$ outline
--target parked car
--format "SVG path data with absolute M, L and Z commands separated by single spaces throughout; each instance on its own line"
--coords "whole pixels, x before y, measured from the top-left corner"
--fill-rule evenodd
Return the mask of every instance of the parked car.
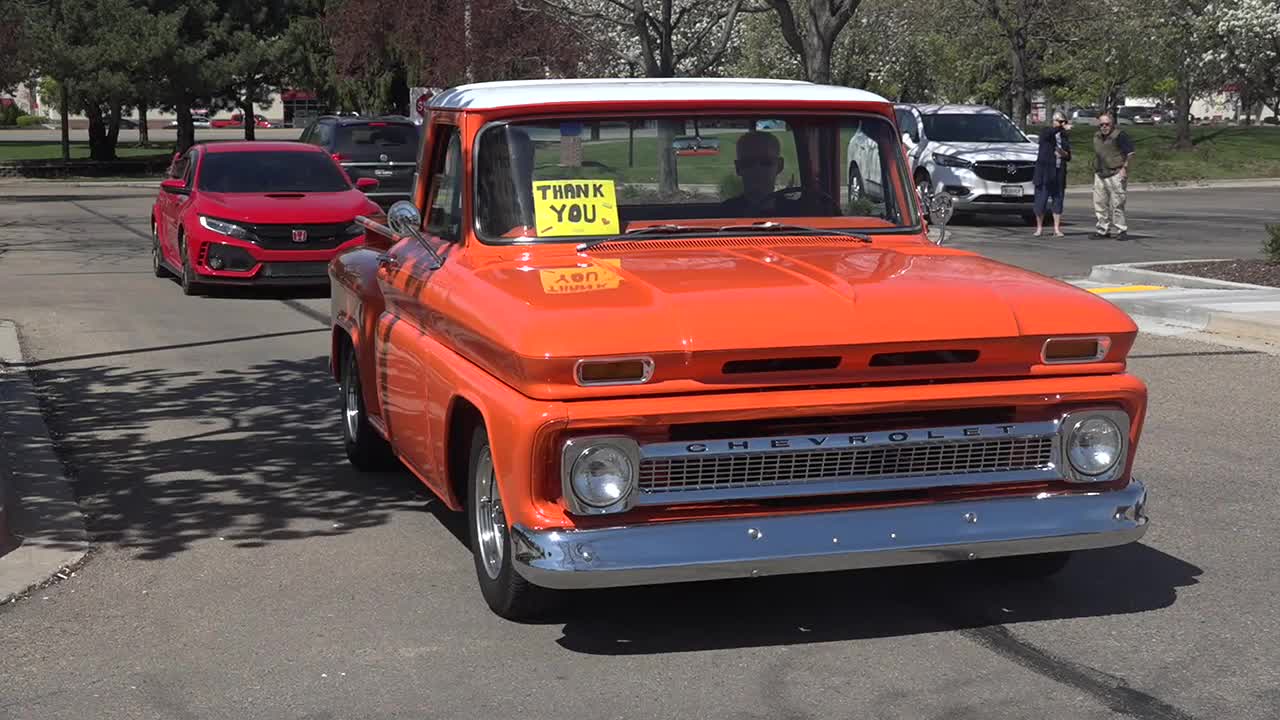
M 1156 110 L 1152 107 L 1144 106 L 1123 106 L 1116 110 L 1116 117 L 1118 124 L 1152 125 L 1158 122 L 1155 117 Z
M 192 120 L 193 128 L 200 129 L 208 129 L 212 127 L 211 122 L 207 116 L 203 115 L 194 115 Z M 179 127 L 178 119 L 173 119 L 166 126 L 166 128 L 175 129 Z
M 1053 574 L 1079 551 L 1134 542 L 1147 528 L 1145 486 L 1130 475 L 1147 405 L 1147 387 L 1124 364 L 1138 330 L 1126 313 L 1092 292 L 966 251 L 934 246 L 920 214 L 890 101 L 862 90 L 789 81 L 632 79 L 482 83 L 448 89 L 431 99 L 416 197 L 392 205 L 385 219 L 362 217 L 368 244 L 340 254 L 330 266 L 332 337 L 330 363 L 342 403 L 336 418 L 350 463 L 363 470 L 404 465 L 465 520 L 480 594 L 494 612 L 509 619 L 534 615 L 553 599 L 545 590 L 612 587 L 954 561 L 1020 580 Z M 742 179 L 741 189 L 706 190 L 703 176 L 672 173 L 659 193 L 660 158 L 637 152 L 627 178 L 598 174 L 601 159 L 625 155 L 628 140 L 562 147 L 561 127 L 587 121 L 625 129 L 639 109 L 651 121 L 749 128 L 754 117 L 777 118 L 787 130 L 737 134 L 722 166 Z M 882 199 L 847 212 L 839 206 L 847 139 L 856 132 L 875 145 Z M 954 120 L 940 110 L 929 130 L 975 136 L 974 146 L 1018 143 L 1006 126 L 973 110 Z M 972 152 L 966 146 L 921 139 L 939 154 Z
M 681 156 L 719 155 L 720 150 L 719 138 L 708 138 L 700 136 L 681 136 L 674 139 L 672 145 L 676 155 Z
M 950 195 L 955 214 L 976 213 L 1019 214 L 1029 223 L 1034 223 L 1034 169 L 1038 148 L 1036 143 L 1016 127 L 1006 115 L 991 107 L 976 105 L 929 105 L 897 104 L 894 112 L 911 164 L 911 173 L 921 199 L 939 193 Z M 851 146 L 850 157 L 858 161 Z
M 214 128 L 243 128 L 245 122 L 243 113 L 238 112 L 233 114 L 227 119 L 220 118 L 212 120 L 210 125 Z M 254 123 L 256 128 L 267 129 L 273 127 L 272 123 L 264 116 L 260 114 L 254 114 Z
M 1071 116 L 1071 120 L 1072 124 L 1092 126 L 1098 126 L 1099 117 L 1102 113 L 1099 109 L 1090 107 L 1091 108 L 1080 108 L 1074 111 Z
M 370 197 L 385 208 L 396 201 L 409 198 L 414 186 L 416 165 L 422 129 L 407 118 L 398 116 L 381 116 L 377 117 L 328 115 L 319 117 L 304 130 L 299 140 L 325 149 L 353 179 L 372 178 L 380 181 L 377 190 L 369 193 Z
M 376 187 L 376 179 L 360 179 L 353 185 L 330 156 L 310 145 L 294 142 L 241 141 L 198 144 L 176 158 L 153 204 L 151 221 L 153 266 L 156 277 L 177 276 L 186 295 L 197 294 L 213 284 L 270 285 L 326 284 L 328 262 L 338 254 L 363 243 L 364 231 L 354 218 L 379 211 L 363 192 Z

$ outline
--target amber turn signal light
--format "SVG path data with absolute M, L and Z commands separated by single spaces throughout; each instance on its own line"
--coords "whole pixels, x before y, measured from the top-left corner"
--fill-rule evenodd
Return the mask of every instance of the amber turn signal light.
M 1086 338 L 1051 338 L 1046 340 L 1042 352 L 1042 361 L 1047 364 L 1062 363 L 1083 363 L 1100 361 L 1107 355 L 1111 342 L 1109 337 L 1090 337 Z
M 646 383 L 653 375 L 653 362 L 649 357 L 600 360 L 582 360 L 578 362 L 575 373 L 578 385 L 617 385 Z

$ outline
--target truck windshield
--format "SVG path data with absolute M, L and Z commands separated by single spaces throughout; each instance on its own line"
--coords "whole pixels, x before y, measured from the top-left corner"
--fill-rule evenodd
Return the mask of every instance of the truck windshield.
M 929 140 L 943 142 L 1018 143 L 1029 142 L 1008 119 L 1001 115 L 986 113 L 948 113 L 946 114 L 924 114 L 923 121 L 926 135 Z
M 248 151 L 244 152 L 209 152 L 200 165 L 198 186 L 201 191 L 228 193 L 316 192 L 343 192 L 352 187 L 335 162 L 325 153 L 305 151 Z
M 474 184 L 477 231 L 486 242 L 565 242 L 611 236 L 657 224 L 705 227 L 709 235 L 726 225 L 771 221 L 819 228 L 888 231 L 915 226 L 917 214 L 897 135 L 886 117 L 846 114 L 744 115 L 626 118 L 588 118 L 494 124 L 485 129 L 478 138 Z

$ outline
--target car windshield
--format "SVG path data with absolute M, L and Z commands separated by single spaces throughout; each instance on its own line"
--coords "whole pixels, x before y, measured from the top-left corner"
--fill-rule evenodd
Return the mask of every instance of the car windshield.
M 775 222 L 827 229 L 893 230 L 918 224 L 897 134 L 884 116 L 843 114 L 674 116 L 635 118 L 578 118 L 496 124 L 485 129 L 477 140 L 475 198 L 477 231 L 487 242 L 573 241 L 637 231 L 653 225 L 678 225 L 681 232 L 716 233 L 722 226 Z
M 924 129 L 928 139 L 941 142 L 1019 143 L 1024 143 L 1028 141 L 1009 120 L 1002 115 L 991 113 L 945 113 L 945 114 L 923 114 Z
M 329 156 L 321 152 L 299 151 L 248 151 L 244 152 L 209 152 L 200 165 L 198 188 L 203 191 L 227 193 L 327 192 L 339 192 L 351 189 L 351 185 L 340 169 Z
M 416 162 L 419 143 L 418 126 L 405 123 L 371 122 L 363 124 L 339 125 L 337 129 L 335 150 L 344 161 L 369 162 Z

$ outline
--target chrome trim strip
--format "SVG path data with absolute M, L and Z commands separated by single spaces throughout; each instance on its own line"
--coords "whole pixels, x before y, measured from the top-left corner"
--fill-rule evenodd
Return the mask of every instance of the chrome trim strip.
M 584 589 L 856 569 L 1100 548 L 1131 543 L 1141 538 L 1147 529 L 1145 486 L 1135 479 L 1121 490 L 935 503 L 923 505 L 749 518 L 669 522 L 586 530 L 559 529 L 533 530 L 517 524 L 510 527 L 514 568 L 531 583 L 549 588 Z
M 411 161 L 393 161 L 381 162 L 372 161 L 368 162 L 343 162 L 339 164 L 343 167 L 395 167 L 416 166 L 418 163 Z
M 724 439 L 692 442 L 670 442 L 646 444 L 640 447 L 641 459 L 712 456 L 783 452 L 821 451 L 840 448 L 865 448 L 925 444 L 940 440 L 989 440 L 1048 436 L 1058 433 L 1059 422 L 1052 421 L 927 428 L 871 432 Z

